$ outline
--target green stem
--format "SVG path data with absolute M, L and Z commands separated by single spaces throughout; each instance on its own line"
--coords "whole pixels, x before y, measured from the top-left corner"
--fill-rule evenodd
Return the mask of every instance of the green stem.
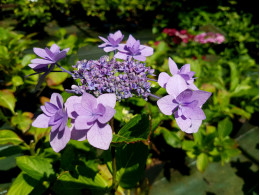
M 115 147 L 111 146 L 111 149 L 112 163 L 113 176 L 112 180 L 113 178 L 112 183 L 112 191 L 111 189 L 112 194 L 115 194 L 117 190 L 118 186 L 116 175 L 117 171 L 116 162 L 116 156 Z M 115 133 L 114 126 L 114 119 L 113 117 L 110 121 L 111 129 L 112 127 L 113 134 Z

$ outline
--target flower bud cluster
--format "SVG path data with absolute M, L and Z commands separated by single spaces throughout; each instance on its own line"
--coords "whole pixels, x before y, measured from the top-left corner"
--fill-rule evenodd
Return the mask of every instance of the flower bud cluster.
M 80 79 L 81 84 L 80 88 L 85 91 L 94 95 L 97 97 L 105 93 L 115 93 L 118 101 L 131 97 L 136 96 L 142 97 L 146 100 L 150 93 L 151 83 L 147 81 L 147 75 L 153 75 L 154 70 L 149 67 L 145 67 L 145 64 L 138 61 L 130 60 L 118 61 L 114 58 L 109 60 L 108 56 L 104 56 L 97 60 L 86 60 L 78 61 L 76 65 L 72 67 L 75 68 L 74 73 L 74 79 Z

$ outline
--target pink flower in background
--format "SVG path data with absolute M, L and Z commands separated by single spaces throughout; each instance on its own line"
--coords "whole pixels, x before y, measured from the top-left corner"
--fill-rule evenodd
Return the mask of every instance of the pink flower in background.
M 168 36 L 173 37 L 173 42 L 176 44 L 180 44 L 182 42 L 187 43 L 191 40 L 193 39 L 193 35 L 190 34 L 186 31 L 188 30 L 183 30 L 177 31 L 179 30 L 169 28 L 165 28 L 163 31 L 164 34 L 165 32 Z
M 224 35 L 217 33 L 209 32 L 207 33 L 205 32 L 195 36 L 194 41 L 198 42 L 202 44 L 211 43 L 216 43 L 220 44 L 224 42 L 225 40 L 225 39 Z

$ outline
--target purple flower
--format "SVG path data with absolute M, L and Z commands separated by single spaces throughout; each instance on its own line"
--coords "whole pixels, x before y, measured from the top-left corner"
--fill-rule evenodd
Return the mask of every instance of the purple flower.
M 69 117 L 72 118 L 71 139 L 74 139 L 80 141 L 87 139 L 90 144 L 95 147 L 100 149 L 107 150 L 112 140 L 112 131 L 111 127 L 107 122 L 113 117 L 116 112 L 114 108 L 116 103 L 116 98 L 115 94 L 103 94 L 96 99 L 92 94 L 84 93 L 81 97 L 75 96 L 70 97 L 65 104 Z
M 177 123 L 181 130 L 187 133 L 196 133 L 198 130 L 202 122 L 206 117 L 201 107 L 207 100 L 212 94 L 209 92 L 199 90 L 193 91 L 190 89 L 188 89 L 188 86 L 185 81 L 180 75 L 177 74 L 170 78 L 166 86 L 166 89 L 169 95 L 162 98 L 157 101 L 157 104 L 162 113 L 166 115 L 171 115 L 175 112 L 175 118 Z
M 50 102 L 45 102 L 45 106 L 41 106 L 43 113 L 38 116 L 32 124 L 32 126 L 40 128 L 46 128 L 51 126 L 50 140 L 50 144 L 54 151 L 58 152 L 64 148 L 70 139 L 71 135 L 70 129 L 67 127 L 68 115 L 66 111 L 64 113 L 63 106 L 63 100 L 60 94 L 56 93 L 53 93 L 51 97 Z
M 111 32 L 109 35 L 106 40 L 105 38 L 104 38 L 100 36 L 98 37 L 106 43 L 104 43 L 102 44 L 97 47 L 104 48 L 105 53 L 106 52 L 110 52 L 115 50 L 118 49 L 119 44 L 122 40 L 124 36 L 124 34 L 123 36 L 120 30 L 119 30 L 113 34 Z
M 188 88 L 195 90 L 199 90 L 198 89 L 193 82 L 194 82 L 195 79 L 193 77 L 195 73 L 196 72 L 190 71 L 190 64 L 186 64 L 182 66 L 180 70 L 178 68 L 175 62 L 169 57 L 169 62 L 168 60 L 169 66 L 170 71 L 173 76 L 176 75 L 180 75 L 186 82 L 188 86 Z M 158 84 L 165 89 L 166 85 L 171 77 L 171 76 L 164 72 L 162 72 L 161 74 L 160 72 L 158 79 Z
M 153 53 L 153 48 L 147 46 L 141 45 L 140 46 L 140 41 L 135 39 L 132 35 L 129 35 L 129 37 L 126 44 L 120 44 L 118 48 L 119 52 L 115 55 L 115 58 L 126 60 L 129 55 L 130 59 L 133 57 L 135 59 L 139 61 L 145 61 L 147 56 L 151 56 Z
M 30 61 L 33 63 L 28 65 L 35 71 L 38 72 L 46 72 L 48 69 L 48 65 L 51 64 L 51 65 L 54 64 L 63 58 L 66 57 L 67 53 L 69 50 L 69 48 L 60 51 L 60 47 L 59 47 L 55 44 L 53 44 L 49 50 L 47 47 L 45 49 L 37 48 L 33 48 L 35 54 L 41 57 L 41 58 L 37 58 Z

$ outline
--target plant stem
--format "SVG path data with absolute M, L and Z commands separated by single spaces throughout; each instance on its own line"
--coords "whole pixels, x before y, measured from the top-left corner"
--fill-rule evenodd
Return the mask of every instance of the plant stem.
M 69 71 L 65 69 L 58 64 L 56 63 L 57 66 L 65 72 L 71 75 L 72 76 L 74 75 Z
M 112 188 L 111 193 L 114 194 L 116 193 L 118 185 L 116 177 L 117 170 L 116 163 L 116 158 L 115 147 L 111 146 L 111 149 L 112 163 L 113 176 L 112 181 Z M 113 117 L 110 121 L 111 129 L 112 127 L 113 134 L 115 133 L 114 126 L 114 119 Z

